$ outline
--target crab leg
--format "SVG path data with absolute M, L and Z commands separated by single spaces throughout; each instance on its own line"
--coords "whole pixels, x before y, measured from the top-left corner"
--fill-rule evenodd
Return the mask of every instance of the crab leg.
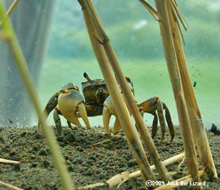
M 80 103 L 78 106 L 78 111 L 82 119 L 86 125 L 87 129 L 91 129 L 91 128 L 88 118 L 85 107 L 83 103 Z
M 166 104 L 163 103 L 163 107 L 165 110 L 165 115 L 168 126 L 170 132 L 171 138 L 169 143 L 171 144 L 175 135 L 175 131 L 172 121 L 169 109 L 168 108 L 166 105 Z
M 146 112 L 152 114 L 154 117 L 152 125 L 152 139 L 157 133 L 158 119 L 156 111 L 157 109 L 157 97 L 153 97 L 149 99 L 139 104 L 138 103 L 139 111 L 141 107 L 143 111 L 142 112 L 144 111 L 146 114 Z M 142 115 L 144 114 L 142 113 L 141 113 Z
M 169 143 L 172 143 L 173 139 L 175 135 L 175 132 L 171 117 L 169 110 L 166 105 L 162 102 L 160 101 L 158 97 L 153 97 L 139 104 L 138 105 L 139 109 L 142 108 L 143 108 L 144 112 L 150 113 L 150 114 L 154 115 L 154 118 L 152 126 L 152 137 L 154 137 L 156 135 L 157 131 L 158 117 L 160 122 L 162 134 L 162 138 L 160 143 L 162 143 L 165 133 L 165 126 L 166 126 L 164 117 L 163 113 L 163 109 L 165 109 L 165 117 L 167 122 L 171 137 L 171 139 Z M 156 111 L 158 112 L 158 116 L 157 115 Z
M 157 133 L 158 122 L 158 118 L 155 110 L 152 114 L 154 115 L 154 117 L 152 125 L 152 138 L 154 138 L 154 137 Z
M 68 127 L 71 129 L 73 129 L 72 125 L 71 127 L 71 122 L 70 122 L 67 120 Z
M 157 102 L 157 110 L 160 123 L 161 131 L 162 135 L 161 133 L 161 140 L 159 144 L 161 145 L 164 139 L 166 126 L 165 121 L 165 119 L 163 113 L 163 107 L 162 103 L 159 99 L 158 97 Z
M 72 117 L 72 123 L 79 127 L 79 128 L 84 129 L 84 128 L 79 121 L 77 117 Z
M 103 124 L 106 134 L 110 135 L 110 132 L 109 123 L 111 115 L 112 115 L 109 110 L 106 106 L 104 106 L 103 111 Z
M 62 130 L 61 121 L 59 115 L 60 114 L 61 114 L 60 110 L 57 108 L 56 108 L 53 113 L 53 117 L 57 131 L 60 137 L 62 134 Z
M 58 100 L 59 92 L 58 92 L 54 94 L 49 100 L 44 110 L 44 112 L 46 113 L 47 117 L 51 111 L 57 106 Z M 40 122 L 38 119 L 38 130 L 40 130 Z

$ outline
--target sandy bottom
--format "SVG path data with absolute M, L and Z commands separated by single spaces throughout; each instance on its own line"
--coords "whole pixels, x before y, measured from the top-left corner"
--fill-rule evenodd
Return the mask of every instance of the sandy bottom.
M 109 137 L 105 134 L 103 128 L 99 127 L 96 127 L 91 130 L 83 130 L 75 127 L 73 130 L 67 128 L 63 128 L 65 138 L 70 142 L 68 144 L 62 137 L 58 137 L 58 141 L 66 161 L 67 166 L 76 188 L 100 182 L 104 182 L 113 176 L 122 172 L 125 171 L 133 172 L 138 170 L 138 166 L 127 144 L 122 129 L 119 134 L 122 136 Z M 0 180 L 5 182 L 27 190 L 42 190 L 46 189 L 51 190 L 62 189 L 62 187 L 57 174 L 50 157 L 50 152 L 44 140 L 44 136 L 42 132 L 37 132 L 36 127 L 23 128 L 11 127 L 0 128 L 0 157 L 2 158 L 21 161 L 21 165 L 7 164 L 0 163 Z M 158 145 L 160 140 L 160 133 L 155 137 L 154 141 L 159 153 L 163 160 L 183 152 L 183 145 L 181 137 L 180 130 L 176 127 L 176 135 L 172 145 L 168 145 L 169 139 L 169 133 L 167 132 L 164 142 L 161 146 Z M 216 135 L 209 131 L 207 131 L 208 136 L 214 160 L 218 175 L 220 176 L 220 159 L 219 155 L 220 147 L 220 136 Z M 119 189 L 144 189 L 142 178 L 139 177 L 128 181 L 121 185 Z M 209 182 L 202 178 L 203 183 L 205 181 L 205 189 L 220 189 L 220 179 Z M 167 167 L 168 171 L 173 172 L 177 171 L 178 162 Z M 184 176 L 181 174 L 173 174 L 174 179 Z M 92 146 L 93 144 L 109 139 L 107 142 Z M 183 171 L 187 169 L 185 162 L 181 168 Z M 0 186 L 0 190 L 9 189 L 4 186 Z M 99 189 L 109 189 L 107 185 Z M 181 189 L 190 189 L 181 187 Z M 150 164 L 152 164 L 151 160 L 149 159 Z

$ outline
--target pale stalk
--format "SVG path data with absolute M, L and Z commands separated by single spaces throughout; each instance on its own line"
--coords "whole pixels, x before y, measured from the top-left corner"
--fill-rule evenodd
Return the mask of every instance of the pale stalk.
M 192 187 L 189 182 L 193 181 L 192 177 L 190 176 L 192 175 L 189 175 L 185 176 L 181 178 L 177 179 L 179 180 L 171 181 L 170 184 L 166 184 L 156 188 L 155 190 L 166 190 L 176 188 L 180 186 L 180 187 L 183 186 L 185 186 L 180 184 L 184 184 L 188 183 L 187 186 L 188 187 L 190 187 L 190 189 L 193 189 L 193 185 Z M 202 175 L 203 171 L 199 171 L 199 175 Z M 172 185 L 173 184 L 175 185 Z
M 181 130 L 182 137 L 185 151 L 187 165 L 188 171 L 191 175 L 194 181 L 199 182 L 201 181 L 199 176 L 198 173 L 198 166 L 197 162 L 196 153 L 193 137 L 192 131 L 185 101 L 181 82 L 181 78 L 179 72 L 178 66 L 177 65 L 177 61 L 175 49 L 172 37 L 168 14 L 167 13 L 166 0 L 160 1 L 162 0 L 155 0 L 159 17 L 160 22 L 159 22 L 162 40 L 164 48 L 165 58 L 166 56 L 167 65 L 173 90 L 177 108 L 178 114 Z M 195 189 L 201 189 L 201 187 L 195 187 Z
M 151 14 L 154 18 L 154 19 L 158 21 L 159 19 L 157 11 L 147 0 L 139 0 L 143 5 Z
M 134 97 L 132 93 L 125 77 L 123 73 L 122 69 L 115 53 L 112 47 L 109 39 L 104 30 L 104 28 L 98 15 L 94 6 L 90 0 L 88 0 L 85 5 L 85 6 L 88 11 L 90 15 L 89 16 L 93 19 L 91 19 L 94 23 L 95 30 L 98 35 L 97 37 L 102 43 L 104 47 L 105 51 L 113 69 L 118 82 L 119 83 L 123 93 L 127 102 L 128 107 L 132 114 L 139 129 L 139 131 L 141 135 L 152 160 L 158 171 L 162 180 L 166 182 L 170 181 L 171 179 L 165 167 L 162 163 L 161 159 L 158 153 L 151 137 L 147 129 L 147 127 L 142 118 L 134 99 Z
M 206 132 L 204 126 L 200 111 L 198 106 L 192 84 L 187 66 L 186 60 L 182 43 L 181 42 L 181 36 L 180 31 L 178 26 L 178 22 L 177 17 L 175 20 L 175 14 L 174 10 L 171 9 L 170 1 L 168 1 L 168 10 L 171 26 L 173 37 L 178 63 L 179 69 L 182 81 L 184 95 L 186 102 L 188 112 L 190 116 L 190 120 L 194 138 L 198 151 L 200 157 L 204 172 L 204 176 L 207 178 L 208 177 L 211 181 L 213 178 L 217 178 L 217 174 L 213 159 L 210 148 Z
M 61 153 L 53 131 L 46 123 L 46 118 L 45 114 L 42 114 L 42 108 L 41 108 L 39 99 L 37 95 L 37 92 L 34 86 L 34 84 L 25 59 L 18 41 L 11 23 L 9 19 L 6 17 L 3 22 L 4 32 L 8 35 L 9 39 L 8 38 L 8 43 L 14 56 L 14 58 L 25 85 L 30 96 L 32 102 L 38 115 L 39 115 L 42 126 L 46 141 L 52 154 L 52 156 L 54 163 L 55 167 L 56 167 L 61 178 L 64 189 L 70 190 L 74 189 L 72 184 L 71 179 L 66 166 L 65 163 L 64 159 Z M 0 0 L 0 17 L 3 19 L 5 15 L 5 8 L 4 8 L 2 0 Z
M 10 189 L 15 190 L 24 190 L 22 189 L 7 183 L 0 181 L 0 185 L 2 185 Z
M 6 159 L 0 158 L 0 163 L 4 163 L 15 164 L 20 164 L 22 162 L 18 161 L 15 161 Z
M 116 80 L 114 74 L 113 70 L 106 55 L 103 45 L 98 40 L 95 35 L 96 33 L 95 29 L 93 25 L 89 14 L 85 6 L 86 1 L 82 0 L 79 0 L 80 4 L 81 4 L 86 24 L 94 52 L 96 56 L 103 75 L 105 80 L 112 99 L 114 104 L 116 108 L 117 113 L 120 119 L 120 122 L 127 138 L 129 144 L 140 168 L 142 172 L 142 176 L 143 178 L 144 184 L 147 179 L 150 179 L 155 180 L 155 178 L 151 169 L 139 137 L 136 129 L 134 124 L 131 119 L 128 111 L 120 91 Z
M 93 184 L 88 185 L 83 187 L 79 187 L 78 189 L 84 189 L 97 188 L 105 186 L 107 186 L 107 183 L 109 188 L 116 187 L 116 186 L 118 187 L 127 181 L 134 178 L 141 176 L 141 173 L 139 169 L 138 171 L 131 173 L 130 173 L 127 171 L 123 172 L 112 177 L 108 180 L 106 182 Z M 184 151 L 183 153 L 181 153 L 168 159 L 163 161 L 164 166 L 165 165 L 169 165 L 175 162 L 177 162 L 185 157 Z M 152 166 L 150 166 L 152 170 L 156 170 L 156 168 L 153 164 Z
M 185 157 L 185 153 L 183 153 L 185 152 L 181 153 L 175 156 L 163 161 L 162 163 L 166 166 L 178 161 L 184 158 Z M 137 171 L 129 174 L 129 179 L 135 178 L 139 176 L 140 176 L 140 170 Z M 154 164 L 152 167 L 151 165 L 151 169 L 154 171 L 156 168 Z

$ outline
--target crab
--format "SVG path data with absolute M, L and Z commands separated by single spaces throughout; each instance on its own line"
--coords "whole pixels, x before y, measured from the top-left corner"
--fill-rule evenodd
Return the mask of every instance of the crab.
M 88 80 L 81 83 L 82 87 L 83 97 L 80 93 L 77 85 L 73 83 L 68 83 L 62 87 L 60 91 L 56 93 L 51 97 L 44 110 L 48 116 L 53 109 L 54 111 L 53 116 L 58 133 L 60 135 L 62 134 L 62 130 L 61 123 L 59 115 L 62 115 L 67 121 L 68 126 L 72 129 L 71 123 L 83 129 L 83 127 L 77 118 L 81 117 L 85 124 L 87 129 L 91 129 L 89 122 L 88 117 L 91 117 L 103 115 L 103 124 L 105 131 L 108 135 L 111 135 L 109 124 L 110 119 L 113 114 L 116 117 L 114 125 L 114 134 L 118 133 L 121 127 L 121 125 L 111 98 L 106 85 L 105 80 L 101 79 L 97 79 L 91 80 L 87 74 L 88 73 L 84 73 L 84 77 Z M 164 138 L 166 125 L 165 120 L 166 119 L 171 136 L 170 144 L 171 143 L 175 135 L 175 133 L 170 113 L 168 107 L 157 97 L 153 97 L 137 105 L 143 118 L 144 113 L 151 113 L 154 117 L 152 126 L 152 138 L 157 134 L 158 118 L 159 118 L 162 133 L 161 142 L 162 142 Z M 128 83 L 134 96 L 134 89 L 133 84 L 130 78 L 126 77 Z M 165 119 L 164 117 L 163 110 L 165 110 Z M 38 123 L 38 127 L 40 127 L 40 123 Z M 122 94 L 123 98 L 125 96 Z

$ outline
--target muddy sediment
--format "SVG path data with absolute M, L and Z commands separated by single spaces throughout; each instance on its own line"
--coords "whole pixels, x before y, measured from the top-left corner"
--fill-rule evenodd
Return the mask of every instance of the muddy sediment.
M 100 182 L 104 182 L 113 176 L 122 172 L 125 171 L 133 172 L 138 170 L 138 166 L 128 146 L 122 130 L 120 132 L 118 136 L 110 137 L 104 133 L 104 129 L 101 127 L 95 127 L 91 130 L 83 130 L 76 127 L 72 130 L 65 127 L 63 129 L 64 133 L 64 137 L 56 137 L 60 146 L 66 162 L 67 166 L 76 188 Z M 42 131 L 38 132 L 36 127 L 23 128 L 19 127 L 0 127 L 0 158 L 21 161 L 20 165 L 0 163 L 0 180 L 5 182 L 27 190 L 53 190 L 62 189 L 58 176 L 50 156 L 50 151 L 45 143 Z M 176 135 L 172 145 L 168 144 L 170 138 L 168 131 L 161 146 L 159 146 L 160 138 L 160 133 L 155 137 L 154 142 L 163 161 L 184 151 L 180 131 L 176 126 Z M 220 160 L 219 156 L 220 146 L 220 136 L 208 131 L 207 132 L 218 176 L 220 173 Z M 142 178 L 138 176 L 138 178 L 130 180 L 121 185 L 119 189 L 144 189 Z M 205 182 L 205 189 L 220 189 L 220 180 L 216 179 L 211 182 L 207 182 L 202 177 L 202 181 Z M 178 162 L 167 167 L 168 171 L 177 171 Z M 181 170 L 188 170 L 185 163 L 181 166 Z M 176 174 L 172 177 L 175 179 L 181 177 L 181 174 Z M 4 186 L 0 186 L 0 190 L 9 189 Z M 96 143 L 106 140 L 106 141 L 100 144 L 96 144 Z M 108 189 L 108 187 L 106 186 L 99 189 Z M 150 157 L 148 161 L 152 164 Z

